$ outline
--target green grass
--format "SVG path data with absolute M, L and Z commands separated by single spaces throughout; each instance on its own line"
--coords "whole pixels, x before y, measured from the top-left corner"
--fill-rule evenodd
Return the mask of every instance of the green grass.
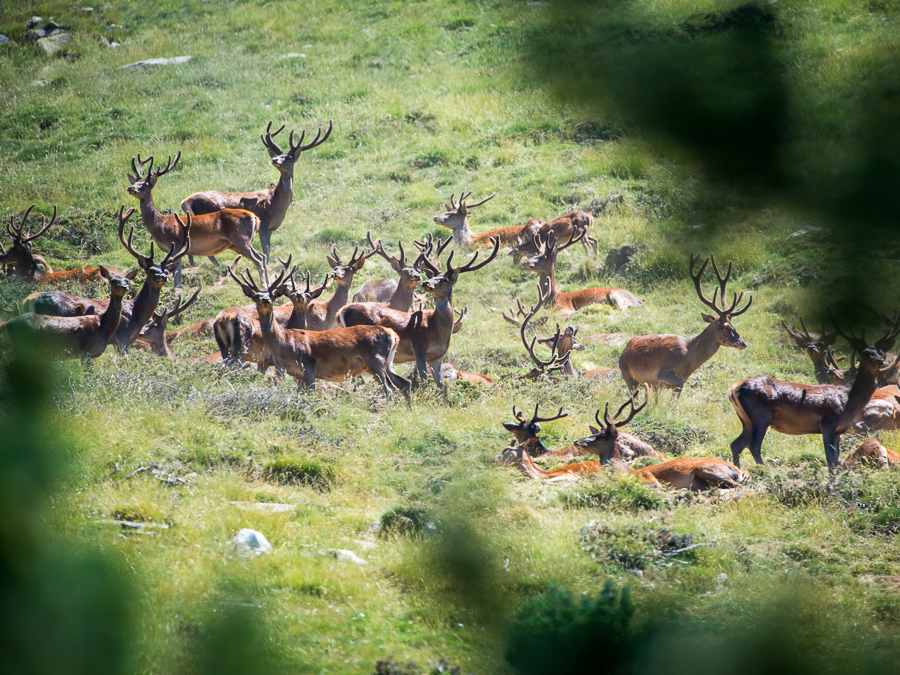
M 249 604 L 274 672 L 368 672 L 391 655 L 400 663 L 444 660 L 466 672 L 514 672 L 504 656 L 517 607 L 557 587 L 593 598 L 608 578 L 629 589 L 639 626 L 656 616 L 686 615 L 720 641 L 741 632 L 736 616 L 764 616 L 776 599 L 798 592 L 811 639 L 841 634 L 822 643 L 819 660 L 837 669 L 863 645 L 880 655 L 897 648 L 898 476 L 895 471 L 828 477 L 820 438 L 769 434 L 747 487 L 734 496 L 661 492 L 611 474 L 565 487 L 527 481 L 514 470 L 490 466 L 490 458 L 511 441 L 500 425 L 519 409 L 565 407 L 569 417 L 544 425 L 543 442 L 555 449 L 589 433 L 596 409 L 625 400 L 622 381 L 533 383 L 517 379 L 530 368 L 518 335 L 495 311 L 535 300 L 535 278 L 503 257 L 459 281 L 454 302 L 470 307 L 464 329 L 452 339 L 450 357 L 459 367 L 494 377 L 494 387 L 453 386 L 445 398 L 431 388 L 415 393 L 410 404 L 384 402 L 374 384 L 323 387 L 311 395 L 251 370 L 228 371 L 190 360 L 167 362 L 141 352 L 56 365 L 50 418 L 69 469 L 44 513 L 59 538 L 102 553 L 127 570 L 134 595 L 134 672 L 196 671 L 213 656 L 216 636 L 230 634 L 219 613 Z M 603 332 L 697 334 L 705 325 L 686 267 L 691 250 L 734 262 L 733 290 L 753 290 L 753 306 L 735 325 L 750 346 L 742 352 L 723 349 L 691 378 L 679 400 L 663 393 L 630 425 L 669 454 L 726 458 L 741 426 L 723 392 L 734 382 L 760 374 L 812 383 L 812 367 L 804 354 L 776 345 L 782 319 L 816 306 L 842 278 L 832 262 L 840 245 L 827 233 L 794 240 L 789 235 L 814 221 L 799 207 L 708 184 L 693 160 L 618 120 L 621 111 L 558 101 L 549 83 L 522 75 L 522 45 L 545 11 L 526 3 L 423 2 L 180 2 L 168 6 L 112 0 L 90 14 L 75 14 L 67 2 L 40 2 L 0 13 L 0 32 L 21 44 L 0 46 L 0 213 L 5 219 L 35 202 L 37 215 L 60 209 L 60 224 L 34 245 L 57 270 L 98 262 L 129 270 L 134 262 L 115 241 L 118 205 L 136 205 L 125 192 L 131 156 L 183 154 L 177 169 L 161 178 L 153 196 L 160 209 L 175 208 L 189 193 L 205 189 L 248 190 L 273 186 L 276 175 L 258 138 L 269 120 L 311 132 L 334 119 L 332 139 L 302 157 L 295 170 L 295 201 L 273 239 L 273 251 L 322 278 L 332 243 L 346 257 L 370 230 L 387 244 L 446 232 L 432 221 L 451 194 L 498 195 L 469 215 L 475 232 L 551 217 L 615 193 L 622 197 L 595 221 L 602 259 L 589 259 L 575 246 L 558 265 L 562 290 L 620 284 L 648 301 L 644 312 L 590 308 L 572 317 L 581 337 Z M 896 49 L 896 13 L 878 4 L 843 0 L 813 8 L 786 2 L 784 48 L 792 54 L 791 91 L 808 109 L 840 107 L 828 91 L 869 79 L 882 48 Z M 74 59 L 47 59 L 20 41 L 25 23 L 33 13 L 72 26 Z M 594 521 L 649 556 L 642 575 L 586 548 L 582 528 Z M 199 321 L 246 299 L 202 261 L 203 292 L 183 322 Z M 630 242 L 650 247 L 627 278 L 606 279 L 600 268 L 605 250 Z M 659 565 L 650 531 L 689 533 L 701 546 L 672 566 Z M 260 529 L 276 550 L 250 562 L 231 556 L 229 541 L 242 526 Z M 662 29 L 719 4 L 681 1 L 649 4 Z M 574 358 L 579 369 L 613 367 L 622 348 L 591 344 Z M 889 311 L 897 276 L 888 248 L 868 269 L 889 281 L 876 305 Z M 193 54 L 188 64 L 137 73 L 117 69 L 135 60 Z M 153 536 L 124 533 L 96 521 L 116 518 L 169 524 Z M 31 288 L 0 283 L 0 310 L 5 319 Z M 215 352 L 212 340 L 179 340 L 173 347 L 182 359 Z M 373 257 L 358 274 L 355 285 L 392 274 L 386 263 Z M 292 503 L 289 513 L 254 512 L 231 502 Z M 351 549 L 369 562 L 363 567 L 335 558 L 331 549 Z M 827 153 L 841 154 L 823 138 L 802 138 Z M 889 448 L 900 444 L 900 431 L 877 434 Z M 101 295 L 104 289 L 74 285 L 70 290 Z M 139 225 L 134 239 L 145 247 L 150 239 Z M 122 43 L 108 50 L 100 35 Z

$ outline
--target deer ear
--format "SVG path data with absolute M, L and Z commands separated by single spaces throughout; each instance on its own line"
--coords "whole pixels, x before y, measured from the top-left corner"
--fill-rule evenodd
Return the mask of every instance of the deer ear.
M 362 257 L 355 263 L 354 263 L 353 267 L 354 271 L 357 271 L 361 269 L 364 265 L 366 261 L 366 257 Z
M 107 280 L 111 280 L 111 275 L 108 269 L 100 265 L 99 268 L 100 273 L 103 278 Z
M 450 205 L 445 203 L 444 205 L 447 212 L 450 212 L 454 210 Z
M 137 182 L 138 182 L 138 178 L 133 175 L 129 173 L 126 173 L 127 178 L 130 183 L 133 184 Z
M 711 315 L 701 313 L 701 315 L 705 322 L 710 323 L 714 323 L 718 320 L 716 318 L 711 316 Z
M 332 268 L 336 268 L 339 264 L 336 260 L 329 256 L 325 256 L 328 263 Z
M 601 433 L 601 431 L 591 425 L 589 425 L 589 428 L 592 433 L 592 434 L 597 435 Z
M 124 275 L 126 279 L 130 281 L 134 280 L 138 273 L 139 273 L 140 269 L 139 268 L 131 271 Z
M 178 262 L 174 262 L 169 264 L 166 266 L 167 271 L 174 273 L 177 269 L 180 263 Z
M 147 181 L 149 184 L 151 188 L 156 184 L 158 176 L 156 174 L 152 174 L 148 177 Z
M 275 299 L 286 296 L 290 293 L 289 292 L 286 285 L 282 284 L 272 293 L 273 299 Z
M 249 287 L 247 286 L 241 285 L 241 288 L 245 296 L 251 299 L 255 300 L 255 294 L 253 290 Z
M 270 156 L 270 157 L 274 158 L 276 157 L 280 155 L 272 149 L 266 148 L 267 151 Z

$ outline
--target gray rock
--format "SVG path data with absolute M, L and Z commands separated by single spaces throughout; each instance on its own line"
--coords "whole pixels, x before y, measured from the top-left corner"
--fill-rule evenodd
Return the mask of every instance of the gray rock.
M 31 83 L 33 87 L 42 87 L 46 86 L 50 84 L 50 80 L 36 80 Z
M 810 234 L 815 234 L 821 232 L 821 228 L 816 227 L 809 225 L 811 226 L 806 226 L 795 232 L 791 234 L 788 238 L 798 238 Z
M 241 509 L 256 511 L 264 513 L 277 513 L 290 512 L 296 509 L 295 505 L 283 503 L 261 502 L 255 503 L 251 502 L 233 501 L 229 503 Z
M 351 551 L 344 549 L 328 549 L 329 553 L 336 557 L 338 561 L 345 562 L 351 562 L 360 565 L 368 565 L 367 561 L 363 559 Z
M 0 44 L 5 44 L 9 42 L 10 41 L 8 37 L 4 35 L 0 35 Z
M 111 41 L 104 36 L 101 36 L 101 42 L 108 48 L 114 48 L 118 47 L 120 43 L 113 41 Z
M 267 539 L 261 532 L 247 528 L 242 528 L 232 540 L 233 547 L 237 553 L 246 557 L 263 555 L 274 551 L 273 547 Z
M 33 16 L 29 21 L 26 27 L 28 29 L 34 28 L 43 22 L 42 18 L 38 16 Z
M 150 67 L 182 64 L 192 60 L 193 56 L 181 56 L 177 57 L 151 59 L 132 63 L 121 67 L 118 69 L 141 69 Z
M 47 37 L 39 38 L 36 44 L 49 56 L 53 56 L 62 49 L 71 44 L 72 39 L 70 34 L 63 32 L 57 32 Z
M 289 53 L 281 56 L 279 60 L 293 59 L 298 58 L 306 58 L 308 55 L 301 53 Z

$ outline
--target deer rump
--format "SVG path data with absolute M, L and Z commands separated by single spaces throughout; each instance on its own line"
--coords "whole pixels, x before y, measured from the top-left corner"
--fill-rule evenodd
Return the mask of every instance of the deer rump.
M 62 359 L 78 355 L 83 347 L 92 347 L 84 352 L 95 358 L 103 354 L 109 343 L 98 341 L 92 345 L 83 343 L 88 336 L 100 334 L 102 315 L 96 315 L 77 317 L 56 317 L 28 313 L 14 318 L 2 326 L 14 347 L 19 351 L 23 348 L 38 348 L 42 354 L 51 358 Z
M 344 307 L 339 314 L 341 324 L 348 327 L 368 325 L 389 328 L 399 336 L 399 343 L 394 359 L 395 363 L 404 363 L 416 361 L 412 335 L 416 332 L 427 331 L 436 335 L 440 330 L 440 314 L 437 318 L 433 309 L 421 312 L 421 324 L 419 324 L 416 317 L 419 313 L 411 314 L 392 309 L 378 303 L 353 303 Z M 452 326 L 452 322 L 446 327 L 447 341 L 432 340 L 427 343 L 426 364 L 431 365 L 441 360 L 448 350 Z
M 285 329 L 285 341 L 290 347 L 291 355 L 288 361 L 280 363 L 287 373 L 297 379 L 304 379 L 304 375 L 310 368 L 315 372 L 315 379 L 337 382 L 345 381 L 366 373 L 379 377 L 390 372 L 399 339 L 393 330 L 377 326 L 355 326 L 322 331 L 311 331 L 296 329 Z
M 634 474 L 641 480 L 652 485 L 660 485 L 665 484 L 677 489 L 688 489 L 692 491 L 702 491 L 712 488 L 736 488 L 744 480 L 747 474 L 735 466 L 727 462 L 710 458 L 679 458 L 635 470 Z
M 846 407 L 849 393 L 847 388 L 835 385 L 802 385 L 765 376 L 761 376 L 733 385 L 727 394 L 746 430 L 753 429 L 753 420 L 765 419 L 768 415 L 767 410 L 771 410 L 770 428 L 787 435 L 806 435 L 821 434 L 824 427 L 837 425 L 840 420 L 840 412 Z M 850 427 L 853 420 L 843 420 L 836 430 L 837 434 L 845 433 Z
M 258 364 L 274 365 L 271 354 L 263 338 L 255 305 L 225 309 L 214 320 L 212 331 L 223 360 L 241 360 L 245 359 Z M 289 320 L 294 306 L 289 303 L 272 308 L 275 320 L 285 327 Z

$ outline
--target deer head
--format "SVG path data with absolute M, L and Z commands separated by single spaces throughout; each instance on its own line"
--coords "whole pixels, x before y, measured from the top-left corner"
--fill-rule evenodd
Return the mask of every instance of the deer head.
M 198 287 L 188 300 L 182 304 L 180 295 L 171 308 L 154 311 L 151 319 L 141 331 L 140 337 L 148 343 L 155 354 L 165 357 L 175 358 L 166 341 L 165 336 L 168 321 L 186 310 L 194 303 L 202 289 L 202 278 L 200 278 Z
M 490 254 L 481 263 L 475 264 L 479 255 L 479 251 L 465 264 L 460 267 L 452 267 L 452 259 L 455 251 L 450 253 L 445 265 L 446 269 L 443 274 L 436 266 L 431 264 L 424 256 L 420 255 L 419 260 L 426 273 L 431 277 L 422 283 L 422 288 L 439 300 L 449 298 L 453 287 L 461 274 L 476 271 L 482 268 L 492 261 L 497 256 L 500 243 L 499 239 L 491 238 L 493 248 Z
M 152 190 L 158 180 L 159 176 L 164 175 L 175 168 L 181 156 L 180 150 L 173 161 L 170 155 L 166 166 L 153 172 L 153 156 L 148 157 L 146 160 L 142 160 L 140 153 L 135 160 L 134 156 L 131 161 L 132 173 L 126 174 L 131 184 L 127 189 L 128 193 L 142 201 L 146 199 L 150 198 Z M 141 170 L 149 163 L 146 175 L 142 177 Z
M 131 208 L 125 213 L 123 204 L 119 213 L 118 239 L 127 252 L 136 258 L 139 265 L 147 274 L 148 281 L 154 290 L 159 290 L 168 282 L 168 272 L 174 272 L 178 265 L 178 261 L 186 255 L 190 247 L 190 239 L 191 215 L 187 215 L 187 223 L 181 220 L 180 216 L 176 214 L 175 217 L 181 229 L 181 239 L 182 243 L 180 247 L 173 244 L 169 251 L 159 263 L 154 263 L 154 244 L 151 239 L 149 256 L 142 255 L 134 249 L 132 243 L 135 227 L 131 226 L 127 240 L 124 236 L 124 226 L 136 209 Z
M 551 417 L 539 417 L 539 403 L 537 403 L 531 420 L 527 422 L 523 413 L 513 406 L 513 415 L 517 421 L 513 423 L 509 422 L 503 422 L 504 428 L 511 432 L 518 443 L 522 443 L 531 438 L 536 438 L 542 429 L 540 423 L 554 421 L 568 416 L 568 413 L 564 413 L 562 407 L 560 407 L 558 413 Z
M 352 256 L 348 263 L 344 264 L 341 260 L 336 250 L 336 243 L 331 246 L 331 255 L 326 257 L 328 264 L 333 268 L 333 279 L 340 287 L 349 287 L 352 283 L 353 276 L 357 272 L 364 266 L 366 259 L 375 253 L 374 250 L 363 254 L 357 257 L 358 247 L 355 247 Z
M 473 192 L 462 192 L 458 204 L 455 200 L 455 192 L 450 199 L 450 204 L 445 204 L 445 212 L 434 217 L 434 222 L 455 231 L 462 227 L 466 224 L 467 211 L 483 204 L 495 197 L 497 193 L 493 193 L 485 199 L 473 204 L 467 204 L 466 200 Z
M 374 253 L 377 254 L 388 262 L 395 273 L 400 276 L 400 283 L 404 288 L 413 289 L 421 282 L 422 275 L 417 267 L 418 259 L 412 264 L 407 263 L 403 246 L 402 241 L 398 241 L 398 245 L 400 252 L 400 257 L 399 259 L 388 254 L 383 247 L 381 240 L 373 241 L 371 235 L 371 231 L 367 231 L 367 239 Z
M 33 282 L 38 267 L 31 249 L 30 242 L 36 239 L 46 232 L 55 222 L 57 214 L 57 206 L 53 206 L 53 215 L 48 223 L 42 215 L 42 224 L 35 234 L 28 234 L 23 231 L 31 211 L 36 205 L 32 204 L 26 210 L 18 226 L 15 225 L 14 217 L 10 216 L 6 229 L 12 240 L 12 245 L 9 250 L 5 252 L 0 246 L 0 265 L 15 265 L 17 276 Z
M 701 313 L 702 318 L 713 327 L 715 339 L 719 345 L 743 350 L 747 345 L 746 341 L 739 335 L 731 323 L 731 319 L 742 314 L 748 310 L 753 300 L 752 295 L 746 305 L 740 309 L 736 309 L 743 297 L 743 292 L 739 295 L 733 293 L 733 302 L 725 307 L 727 284 L 732 271 L 732 262 L 729 262 L 728 270 L 723 278 L 720 272 L 713 255 L 706 259 L 698 272 L 694 274 L 694 268 L 696 256 L 691 254 L 689 273 L 694 283 L 697 294 L 701 301 L 716 312 L 717 316 L 713 316 Z M 718 281 L 718 286 L 715 290 L 711 301 L 704 296 L 701 287 L 701 276 L 711 259 L 713 268 Z M 717 303 L 721 300 L 722 306 Z
M 330 120 L 323 137 L 321 127 L 317 131 L 316 137 L 308 144 L 302 144 L 307 131 L 303 130 L 297 144 L 293 143 L 294 131 L 291 130 L 289 138 L 289 149 L 285 152 L 274 142 L 274 137 L 286 127 L 283 123 L 276 131 L 271 132 L 272 121 L 270 120 L 264 133 L 260 137 L 267 151 L 272 158 L 271 162 L 282 174 L 292 175 L 294 165 L 302 152 L 313 148 L 325 142 L 331 134 L 334 122 Z
M 649 385 L 644 384 L 645 400 L 640 406 L 634 406 L 640 389 L 636 390 L 630 399 L 621 406 L 612 418 L 609 414 L 609 402 L 606 403 L 603 422 L 599 416 L 599 410 L 594 414 L 599 427 L 589 426 L 592 435 L 575 441 L 574 445 L 598 456 L 601 463 L 622 459 L 616 445 L 619 433 L 619 429 L 627 424 L 646 406 L 649 398 Z M 629 405 L 631 409 L 627 417 L 621 421 L 616 421 L 625 409 Z

